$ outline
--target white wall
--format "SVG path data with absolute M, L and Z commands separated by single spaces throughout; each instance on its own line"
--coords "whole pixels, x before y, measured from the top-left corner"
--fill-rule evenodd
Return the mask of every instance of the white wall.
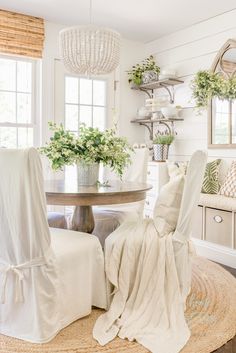
M 218 51 L 228 38 L 236 38 L 236 10 L 229 12 L 182 30 L 149 43 L 146 46 L 146 55 L 155 54 L 158 64 L 162 67 L 166 67 L 175 68 L 179 77 L 183 78 L 184 84 L 176 87 L 176 104 L 186 107 L 190 107 L 195 104 L 191 100 L 191 91 L 189 86 L 194 74 L 201 69 L 209 69 Z M 174 144 L 171 148 L 170 154 L 172 158 L 181 159 L 187 159 L 195 149 L 207 149 L 207 113 L 205 112 L 199 116 L 194 109 L 187 108 L 183 111 L 184 122 L 180 122 L 176 124 L 176 128 L 178 135 Z M 211 157 L 218 156 L 231 159 L 236 157 L 236 149 L 212 149 L 207 151 Z
M 126 71 L 135 63 L 143 59 L 144 55 L 144 44 L 124 39 L 122 39 L 121 58 L 120 65 L 114 74 L 114 79 L 117 80 L 117 89 L 114 102 L 116 106 L 114 110 L 116 114 L 116 121 L 117 119 L 120 134 L 126 136 L 131 143 L 138 141 L 139 142 L 143 142 L 144 138 L 144 129 L 130 123 L 130 119 L 134 118 L 134 114 L 137 108 L 138 107 L 143 104 L 143 95 L 130 90 L 127 80 L 127 75 Z M 66 26 L 48 22 L 45 23 L 45 24 L 45 40 L 42 64 L 42 143 L 44 143 L 49 137 L 47 122 L 56 119 L 54 112 L 54 95 L 55 73 L 55 59 L 59 59 L 58 32 Z M 109 120 L 112 121 L 114 117 L 110 115 Z
M 136 112 L 139 107 L 144 105 L 143 93 L 135 90 L 130 89 L 127 78 L 127 71 L 135 64 L 143 60 L 145 56 L 145 46 L 137 42 L 127 41 L 129 40 L 123 40 L 122 44 L 121 59 L 119 69 L 119 82 L 118 86 L 120 94 L 119 101 L 119 105 L 120 109 L 119 114 L 119 131 L 120 135 L 127 136 L 131 143 L 137 142 L 142 143 L 145 139 L 144 127 L 139 126 L 136 124 L 131 124 L 130 121 L 136 117 Z

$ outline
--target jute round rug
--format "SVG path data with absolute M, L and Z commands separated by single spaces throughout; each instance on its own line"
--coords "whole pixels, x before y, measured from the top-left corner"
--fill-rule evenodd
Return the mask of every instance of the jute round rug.
M 202 258 L 196 258 L 194 262 L 193 271 L 193 280 L 192 291 L 188 298 L 186 316 L 191 332 L 191 339 L 180 353 L 210 353 L 220 347 L 235 336 L 236 332 L 236 279 L 218 265 L 206 260 Z M 92 337 L 92 330 L 95 320 L 102 312 L 102 310 L 95 309 L 91 315 L 77 321 L 60 332 L 50 343 L 44 344 L 32 344 L 19 340 L 0 335 L 0 353 L 104 353 L 147 353 L 148 351 L 137 343 L 117 338 L 106 346 L 100 347 Z

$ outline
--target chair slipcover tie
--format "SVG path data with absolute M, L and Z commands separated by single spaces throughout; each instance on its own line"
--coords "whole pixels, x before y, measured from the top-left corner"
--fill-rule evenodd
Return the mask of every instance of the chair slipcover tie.
M 15 302 L 22 302 L 24 301 L 23 290 L 22 282 L 24 279 L 24 271 L 25 269 L 29 269 L 33 267 L 44 266 L 47 262 L 47 256 L 41 256 L 43 257 L 38 257 L 31 260 L 22 264 L 16 265 L 8 264 L 4 261 L 0 259 L 0 272 L 2 275 L 2 285 L 1 292 L 0 303 L 3 304 L 5 303 L 6 295 L 6 287 L 9 273 L 10 273 L 14 274 L 15 278 Z

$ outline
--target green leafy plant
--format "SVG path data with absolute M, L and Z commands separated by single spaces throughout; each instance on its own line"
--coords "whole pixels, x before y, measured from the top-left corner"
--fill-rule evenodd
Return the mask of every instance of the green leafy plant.
M 157 73 L 158 75 L 160 72 L 160 68 L 156 63 L 153 56 L 152 55 L 150 56 L 141 62 L 141 64 L 137 64 L 133 66 L 131 70 L 128 71 L 128 81 L 129 83 L 133 83 L 138 86 L 142 84 L 142 74 L 147 71 L 153 71 Z
M 96 128 L 88 127 L 81 125 L 79 131 L 79 135 L 77 138 L 73 133 L 66 131 L 62 125 L 58 126 L 52 123 L 49 123 L 49 127 L 54 133 L 49 142 L 45 146 L 40 148 L 40 152 L 48 157 L 51 162 L 52 168 L 55 170 L 61 169 L 64 165 L 71 165 L 79 162 L 84 164 L 99 163 L 109 167 L 121 177 L 125 168 L 130 162 L 130 153 L 132 149 L 125 138 L 117 136 L 114 129 L 108 129 L 103 132 Z
M 167 131 L 161 132 L 159 131 L 155 136 L 153 140 L 153 144 L 170 145 L 171 145 L 175 138 L 176 137 L 172 134 L 171 134 Z
M 216 97 L 221 100 L 228 99 L 236 99 L 236 78 L 234 77 L 229 79 L 218 73 L 214 73 L 210 71 L 199 71 L 195 76 L 191 84 L 191 88 L 193 93 L 193 98 L 196 104 L 196 107 L 201 109 L 207 107 L 209 102 L 212 98 Z

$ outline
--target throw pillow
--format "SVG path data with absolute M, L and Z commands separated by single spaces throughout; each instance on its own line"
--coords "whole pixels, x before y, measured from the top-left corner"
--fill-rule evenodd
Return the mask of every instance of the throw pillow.
M 222 195 L 230 197 L 236 197 L 236 161 L 233 161 L 230 168 L 229 172 L 228 172 L 223 184 L 220 189 L 219 194 Z
M 184 175 L 179 175 L 169 180 L 170 181 L 163 186 L 161 190 L 154 209 L 154 216 L 153 218 L 155 226 L 160 235 L 163 236 L 172 232 L 176 229 L 182 197 L 184 187 L 185 177 Z
M 175 177 L 179 175 L 186 175 L 187 170 L 188 162 L 176 162 L 178 161 L 173 162 L 167 161 L 168 172 L 170 179 Z
M 217 194 L 219 191 L 220 186 L 219 181 L 219 167 L 221 160 L 222 159 L 217 159 L 213 161 L 208 163 L 207 163 L 203 181 L 201 193 L 211 194 Z

